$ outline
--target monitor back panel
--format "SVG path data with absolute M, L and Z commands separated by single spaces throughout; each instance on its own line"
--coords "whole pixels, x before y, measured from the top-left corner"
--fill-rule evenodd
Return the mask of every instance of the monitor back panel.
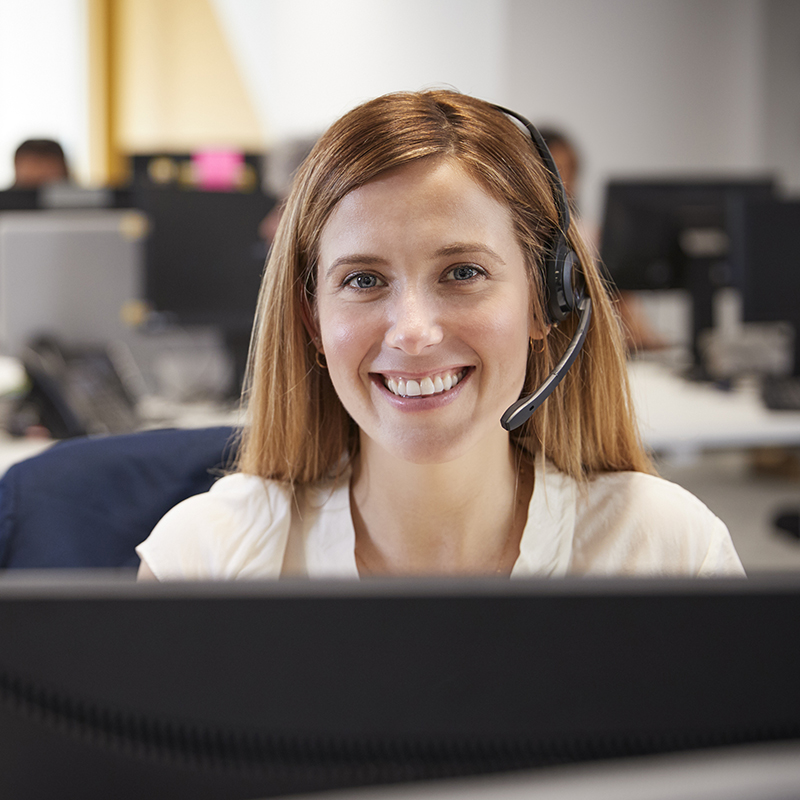
M 50 577 L 50 588 L 34 590 L 0 584 L 0 691 L 0 789 L 33 774 L 45 798 L 47 787 L 75 782 L 88 798 L 85 775 L 111 775 L 101 788 L 117 797 L 248 797 L 350 785 L 483 772 L 754 741 L 800 738 L 800 641 L 795 630 L 800 603 L 798 580 L 786 577 L 776 584 L 737 580 L 693 582 L 412 582 L 130 586 L 59 589 Z M 44 749 L 55 768 L 38 775 Z M 127 775 L 124 788 L 115 787 L 113 775 Z
M 139 297 L 143 219 L 137 211 L 98 211 L 43 211 L 0 214 L 0 346 L 4 352 L 15 355 L 35 337 L 44 334 L 56 336 L 69 343 L 100 344 L 133 338 L 132 331 L 121 320 L 123 305 Z

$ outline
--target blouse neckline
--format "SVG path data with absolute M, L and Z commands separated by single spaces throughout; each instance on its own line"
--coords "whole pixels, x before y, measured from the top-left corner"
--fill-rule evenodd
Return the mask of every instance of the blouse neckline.
M 528 515 L 520 543 L 520 553 L 511 572 L 511 577 L 542 576 L 557 577 L 567 574 L 572 550 L 576 511 L 576 485 L 538 452 L 535 459 L 534 487 L 528 509 Z M 306 551 L 308 576 L 312 578 L 337 577 L 360 578 L 355 555 L 355 531 L 352 515 L 350 495 L 350 470 L 334 481 L 309 489 L 306 502 L 326 510 L 319 517 L 318 523 L 309 530 Z

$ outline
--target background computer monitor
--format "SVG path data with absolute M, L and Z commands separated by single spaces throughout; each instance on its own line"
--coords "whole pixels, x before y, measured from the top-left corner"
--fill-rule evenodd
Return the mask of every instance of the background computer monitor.
M 165 187 L 170 186 L 184 188 L 203 188 L 208 176 L 204 168 L 205 161 L 209 156 L 216 160 L 215 178 L 216 188 L 226 188 L 232 190 L 252 191 L 263 184 L 263 153 L 247 153 L 227 148 L 213 148 L 205 151 L 185 152 L 166 151 L 133 154 L 127 159 L 131 185 L 137 186 L 148 185 Z
M 0 795 L 21 800 L 128 798 L 213 800 L 262 797 L 329 788 L 501 771 L 564 763 L 800 737 L 800 638 L 796 634 L 800 589 L 798 576 L 704 580 L 395 580 L 141 584 L 95 579 L 74 583 L 51 573 L 44 577 L 5 576 L 0 591 Z
M 701 331 L 713 327 L 713 297 L 717 289 L 730 286 L 741 287 L 743 279 L 743 252 L 740 232 L 746 202 L 756 199 L 768 199 L 773 196 L 774 186 L 770 178 L 759 177 L 750 179 L 635 180 L 613 181 L 607 186 L 601 242 L 601 258 L 614 284 L 622 291 L 684 289 L 690 294 L 692 305 L 692 353 L 695 364 L 702 364 L 698 340 Z
M 127 208 L 131 207 L 131 194 L 126 188 L 87 188 L 66 182 L 50 183 L 39 188 L 23 189 L 13 189 L 0 191 L 0 211 L 25 210 L 23 211 L 41 210 Z
M 0 191 L 0 211 L 35 210 L 39 207 L 39 197 L 37 189 L 10 189 L 8 190 Z
M 0 352 L 17 357 L 34 340 L 42 336 L 53 336 L 68 344 L 101 346 L 114 342 L 125 342 L 139 358 L 142 337 L 122 321 L 121 312 L 124 306 L 140 296 L 141 235 L 145 228 L 144 218 L 136 211 L 99 209 L 93 210 L 48 211 L 43 210 L 0 214 Z
M 254 318 L 258 292 L 267 254 L 267 243 L 259 236 L 259 225 L 274 205 L 274 199 L 261 192 L 203 191 L 173 187 L 143 186 L 134 187 L 134 203 L 149 219 L 149 228 L 144 250 L 144 297 L 149 308 L 149 325 L 154 326 L 214 326 L 223 333 L 234 363 L 236 385 L 230 388 L 233 394 L 237 392 L 243 376 L 250 334 Z
M 745 265 L 743 289 L 743 318 L 745 322 L 787 322 L 793 326 L 795 335 L 793 375 L 800 376 L 800 347 L 797 342 L 800 337 L 800 201 L 782 202 L 774 201 L 748 203 L 742 227 Z

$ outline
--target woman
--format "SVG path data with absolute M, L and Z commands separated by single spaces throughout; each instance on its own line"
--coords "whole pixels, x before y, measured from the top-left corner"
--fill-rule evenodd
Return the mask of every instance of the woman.
M 580 319 L 575 312 L 554 326 L 541 266 L 559 233 L 561 187 L 526 134 L 506 113 L 482 101 L 447 91 L 385 95 L 344 115 L 321 139 L 299 172 L 279 228 L 262 286 L 246 394 L 249 415 L 236 472 L 223 478 L 209 491 L 174 508 L 139 548 L 142 577 L 362 576 L 380 574 L 742 574 L 727 528 L 689 493 L 654 476 L 639 440 L 628 393 L 621 333 L 605 288 L 577 232 L 568 228 L 565 236 L 577 256 L 593 312 L 582 352 L 551 395 L 529 420 L 509 434 L 499 423 L 507 407 L 542 384 L 573 338 Z

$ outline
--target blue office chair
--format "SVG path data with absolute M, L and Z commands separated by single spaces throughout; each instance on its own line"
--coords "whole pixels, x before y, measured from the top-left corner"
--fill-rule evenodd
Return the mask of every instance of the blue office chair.
M 139 560 L 134 550 L 169 509 L 187 497 L 208 490 L 224 468 L 232 463 L 238 442 L 237 431 L 229 426 L 200 429 L 168 429 L 113 436 L 80 438 L 58 443 L 43 453 L 12 466 L 0 481 L 0 568 L 137 568 Z

